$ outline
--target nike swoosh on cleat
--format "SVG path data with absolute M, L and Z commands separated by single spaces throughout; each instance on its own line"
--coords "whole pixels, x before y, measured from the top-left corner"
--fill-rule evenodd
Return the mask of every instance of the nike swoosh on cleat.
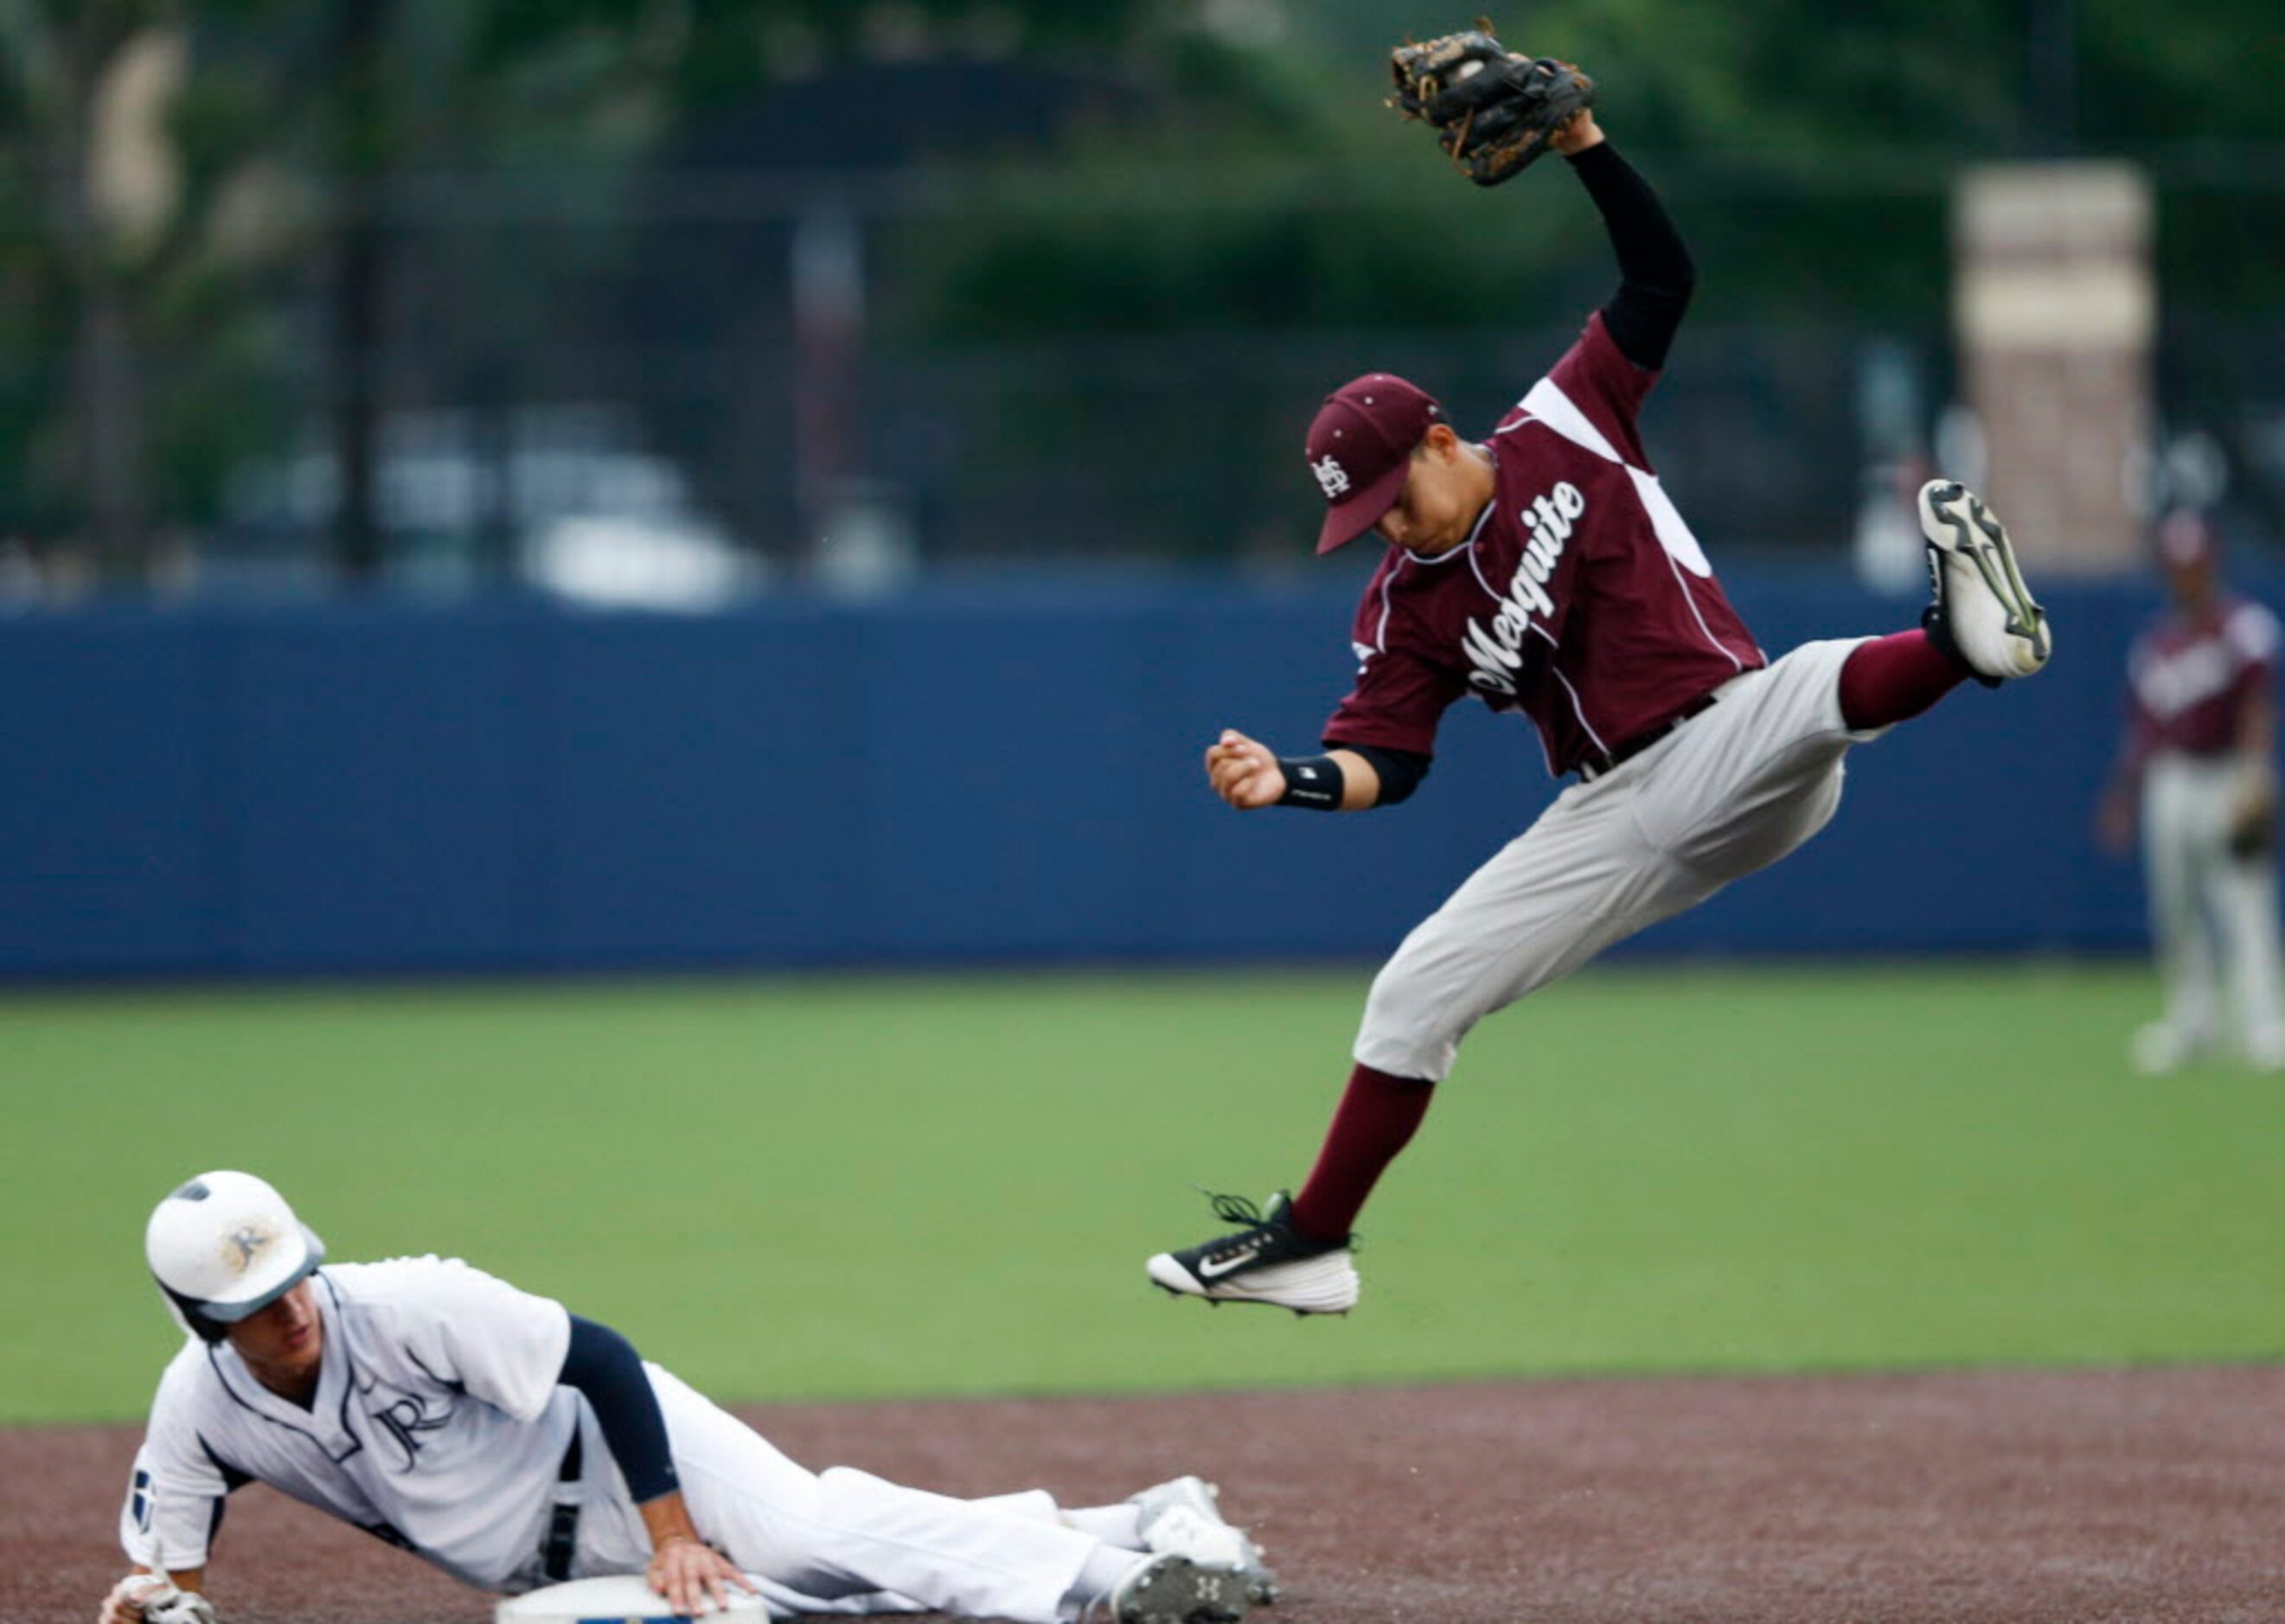
M 1231 1257 L 1218 1265 L 1211 1260 L 1202 1259 L 1196 1272 L 1201 1280 L 1212 1280 L 1243 1267 L 1252 1262 L 1259 1254 L 1259 1247 Z

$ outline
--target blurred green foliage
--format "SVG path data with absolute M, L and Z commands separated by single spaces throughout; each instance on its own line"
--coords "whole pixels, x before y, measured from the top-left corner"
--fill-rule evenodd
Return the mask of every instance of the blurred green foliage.
M 1545 172 L 1483 198 L 1443 169 L 1426 137 L 1380 107 L 1384 56 L 1399 18 L 1422 35 L 1467 23 L 1464 13 L 1395 13 L 1380 0 L 23 0 L 0 12 L 0 460 L 18 473 L 0 493 L 0 533 L 95 539 L 109 569 L 129 574 L 168 528 L 211 522 L 232 468 L 251 446 L 280 449 L 341 391 L 336 281 L 349 229 L 368 207 L 417 254 L 420 281 L 382 313 L 450 360 L 397 387 L 448 401 L 478 396 L 591 312 L 518 292 L 551 272 L 635 266 L 669 253 L 639 200 L 703 132 L 801 90 L 895 143 L 930 179 L 921 207 L 887 211 L 887 332 L 914 348 L 1101 332 L 1468 327 L 1499 322 L 1517 308 L 1578 304 L 1602 264 L 1586 210 Z M 2149 161 L 2162 184 L 2164 286 L 2176 306 L 2255 311 L 2273 303 L 2285 218 L 2275 205 L 2285 114 L 2262 66 L 2274 17 L 2249 0 L 2167 8 L 2152 0 L 1873 0 L 1857 5 L 1553 0 L 1512 19 L 1511 43 L 1582 62 L 1601 79 L 1604 122 L 1673 200 L 1704 268 L 1704 313 L 1928 326 L 1945 302 L 1945 190 L 1960 163 L 2061 152 Z M 1064 99 L 1050 139 L 932 137 L 931 110 L 901 104 L 896 69 L 946 59 L 1000 61 L 1100 93 Z M 824 129 L 749 161 L 855 184 Z M 583 213 L 607 224 L 545 249 L 515 230 L 537 213 Z M 121 203 L 102 184 L 122 156 L 141 159 L 142 200 Z

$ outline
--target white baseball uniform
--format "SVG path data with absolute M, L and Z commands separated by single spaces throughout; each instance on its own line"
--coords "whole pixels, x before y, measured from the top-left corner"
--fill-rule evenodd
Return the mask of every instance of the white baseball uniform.
M 2275 866 L 2270 855 L 2234 856 L 2227 845 L 2240 808 L 2267 778 L 2269 763 L 2250 757 L 2240 738 L 2247 706 L 2266 697 L 2280 635 L 2276 618 L 2258 603 L 2226 598 L 2210 616 L 2168 615 L 2138 637 L 2129 659 L 2130 758 L 2140 762 L 2143 838 L 2151 923 L 2167 994 L 2163 1020 L 2137 1040 L 2148 1063 L 2161 1064 L 2213 1045 L 2221 1036 L 2226 1011 L 2234 1016 L 2239 1047 L 2262 1063 L 2285 1063 L 2285 1012 L 2279 1004 L 2280 957 Z
M 312 1278 L 325 1335 L 316 1400 L 307 1409 L 261 1386 L 229 1345 L 189 1340 L 162 1375 L 121 1520 L 122 1542 L 133 1562 L 152 1565 L 154 1534 L 169 1570 L 204 1566 L 230 1490 L 255 1479 L 414 1553 L 475 1588 L 514 1594 L 546 1583 L 542 1554 L 552 1530 L 577 1510 L 569 1578 L 644 1573 L 651 1553 L 645 1526 L 583 1394 L 557 1384 L 571 1331 L 567 1310 L 456 1260 L 428 1257 L 326 1267 Z M 1061 1523 L 1054 1499 L 1041 1490 L 972 1502 L 912 1489 L 847 1468 L 813 1474 L 664 1369 L 647 1363 L 685 1497 L 698 1529 L 757 1581 L 773 1613 L 941 1611 L 1052 1624 L 1099 1542 Z

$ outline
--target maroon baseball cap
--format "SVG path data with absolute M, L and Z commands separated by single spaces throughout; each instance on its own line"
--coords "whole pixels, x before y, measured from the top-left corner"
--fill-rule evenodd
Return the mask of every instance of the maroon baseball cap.
M 1433 424 L 1444 420 L 1439 403 L 1414 385 L 1391 373 L 1377 373 L 1361 376 L 1328 396 L 1310 427 L 1305 448 L 1306 460 L 1329 506 L 1315 551 L 1322 555 L 1370 530 L 1402 495 L 1412 451 Z

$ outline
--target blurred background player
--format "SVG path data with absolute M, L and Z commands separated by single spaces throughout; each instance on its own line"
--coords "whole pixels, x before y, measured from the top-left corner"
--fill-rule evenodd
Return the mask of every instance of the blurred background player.
M 188 1338 L 161 1377 L 121 1518 L 121 1538 L 135 1570 L 106 1597 L 98 1624 L 130 1624 L 155 1612 L 172 1623 L 201 1590 L 227 1494 L 256 1480 L 421 1557 L 470 1586 L 509 1595 L 572 1579 L 639 1573 L 682 1613 L 712 1611 L 735 1589 L 760 1592 L 774 1614 L 929 1612 L 1061 1624 L 1090 1613 L 1125 1624 L 1230 1624 L 1270 1588 L 1255 1548 L 1220 1518 L 1210 1486 L 1179 1478 L 1112 1506 L 1062 1510 L 1043 1490 L 969 1502 L 915 1490 L 845 1467 L 813 1475 L 744 1424 L 637 1353 L 618 1333 L 456 1260 L 430 1256 L 325 1267 L 325 1246 L 264 1180 L 225 1170 L 190 1180 L 157 1204 L 145 1230 L 150 1269 Z
M 2160 525 L 2157 552 L 2171 604 L 2136 637 L 2128 659 L 2125 741 L 2099 814 L 2105 845 L 2123 852 L 2140 826 L 2151 929 L 2164 991 L 2164 1013 L 2133 1036 L 2132 1057 L 2144 1071 L 2163 1072 L 2229 1047 L 2264 1071 L 2285 1067 L 2285 1017 L 2278 992 L 2280 955 L 2274 857 L 2275 808 L 2273 669 L 2279 624 L 2268 608 L 2230 593 L 2221 582 L 2214 530 L 2202 514 L 2178 510 Z
M 1432 397 L 1389 373 L 1365 374 L 1331 395 L 1310 428 L 1304 456 L 1327 504 L 1320 553 L 1373 531 L 1389 549 L 1366 588 L 1352 634 L 1360 671 L 1322 736 L 1328 755 L 1281 761 L 1264 744 L 1229 729 L 1205 752 L 1211 786 L 1231 806 L 1362 810 L 1402 800 L 1424 777 L 1443 712 L 1470 693 L 1536 726 L 1551 773 L 1580 779 L 1410 934 L 1375 980 L 1355 1049 L 1355 1065 L 1311 1175 L 1295 1198 L 1212 1197 L 1229 1233 L 1147 1259 L 1148 1277 L 1169 1292 L 1318 1313 L 1345 1313 L 1358 1298 L 1350 1227 L 1378 1179 L 1412 1136 L 1464 1037 L 1482 1017 L 1574 971 L 1610 945 L 1697 904 L 1810 839 L 1837 811 L 1848 749 L 1928 709 L 1970 675 L 1991 686 L 2043 668 L 2053 643 L 1997 519 L 1956 482 L 1932 481 L 1919 496 L 1935 594 L 1919 631 L 1803 644 L 1771 664 L 1726 599 L 1695 538 L 1650 469 L 1635 420 L 1690 302 L 1694 266 L 1659 200 L 1582 112 L 1553 140 L 1603 216 L 1621 271 L 1621 286 L 1573 346 L 1481 444 L 1459 439 Z

